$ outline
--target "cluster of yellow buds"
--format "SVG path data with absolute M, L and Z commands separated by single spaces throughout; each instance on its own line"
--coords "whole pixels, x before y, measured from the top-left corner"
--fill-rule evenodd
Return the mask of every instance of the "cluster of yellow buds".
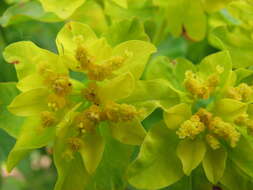
M 114 71 L 118 69 L 122 66 L 126 59 L 127 55 L 127 52 L 125 56 L 115 56 L 101 63 L 96 63 L 96 61 L 94 57 L 90 55 L 87 49 L 82 45 L 80 43 L 76 51 L 76 55 L 75 56 L 78 61 L 80 64 L 80 69 L 87 72 L 88 78 L 91 80 L 102 81 L 108 78 L 112 77 Z
M 185 72 L 185 76 L 184 85 L 187 91 L 191 93 L 191 95 L 195 98 L 204 99 L 208 99 L 210 96 L 214 91 L 218 85 L 220 81 L 219 73 L 220 75 L 223 71 L 223 68 L 219 66 L 217 66 L 216 69 L 217 73 L 212 74 L 209 76 L 204 80 L 191 71 L 187 71 Z
M 78 115 L 77 114 L 76 120 L 77 126 L 81 134 L 85 133 L 86 132 L 91 132 L 95 130 L 97 125 L 101 120 L 102 122 L 102 113 L 100 107 L 96 105 L 92 105 L 87 109 Z
M 225 122 L 220 118 L 218 117 L 214 117 L 211 122 L 209 126 L 208 127 L 211 132 L 219 137 L 224 138 L 224 139 L 229 140 L 230 144 L 231 147 L 235 147 L 240 138 L 240 134 L 232 124 Z
M 177 132 L 176 132 L 180 139 L 186 139 L 184 138 L 194 139 L 197 137 L 196 136 L 205 131 L 207 132 L 206 136 L 206 140 L 208 144 L 209 144 L 211 148 L 216 149 L 220 147 L 219 137 L 229 141 L 231 147 L 235 147 L 240 138 L 240 134 L 232 124 L 223 121 L 220 117 L 216 117 L 206 110 L 202 108 L 201 109 L 188 120 L 187 120 L 183 123 L 181 125 Z
M 108 121 L 117 123 L 118 122 L 125 122 L 133 120 L 135 116 L 139 113 L 134 106 L 129 105 L 125 104 L 119 104 L 114 102 L 110 102 L 105 105 L 106 106 L 101 106 L 93 105 L 78 115 L 77 116 L 75 120 L 78 128 L 81 134 L 87 132 L 91 132 L 95 130 L 97 126 L 98 123 L 102 121 Z
M 82 92 L 83 95 L 85 99 L 91 102 L 96 105 L 99 105 L 100 103 L 99 97 L 97 96 L 98 92 L 98 87 L 96 83 L 97 82 L 90 82 L 87 87 L 88 88 L 85 88 Z
M 66 98 L 62 96 L 59 96 L 53 93 L 54 94 L 50 94 L 48 97 L 48 106 L 51 110 L 56 111 L 58 111 L 66 106 L 67 102 Z
M 236 87 L 232 87 L 228 89 L 227 96 L 229 98 L 235 99 L 236 100 L 245 102 L 249 101 L 252 96 L 253 96 L 253 91 L 252 87 L 246 84 L 246 83 L 242 83 Z
M 185 121 L 180 127 L 178 131 L 176 132 L 180 139 L 183 139 L 188 138 L 193 139 L 198 135 L 205 130 L 205 125 L 200 121 L 200 117 L 197 115 L 193 115 L 190 119 Z
M 220 143 L 218 139 L 214 135 L 208 134 L 206 136 L 206 141 L 209 145 L 211 148 L 215 150 L 220 148 Z
M 87 70 L 92 62 L 94 62 L 94 57 L 89 54 L 87 49 L 82 45 L 79 45 L 76 50 L 76 54 L 75 57 L 78 61 L 80 64 L 80 66 L 78 66 L 78 69 L 85 70 Z
M 55 113 L 47 111 L 45 111 L 41 113 L 41 118 L 42 126 L 45 127 L 49 127 L 55 124 L 57 119 L 56 118 Z
M 208 99 L 210 95 L 218 84 L 219 80 L 217 75 L 212 75 L 205 81 L 201 80 L 198 76 L 191 71 L 187 71 L 185 75 L 184 85 L 185 85 L 186 90 L 190 92 L 193 96 L 194 98 L 207 99 Z
M 114 122 L 125 122 L 133 120 L 139 113 L 134 106 L 125 104 L 120 104 L 113 102 L 107 102 L 103 110 L 104 118 L 109 121 Z
M 113 76 L 113 72 L 118 69 L 122 66 L 125 60 L 125 58 L 121 56 L 116 56 L 108 60 L 101 64 L 90 64 L 90 66 L 88 69 L 87 76 L 88 74 L 89 79 L 94 80 L 101 81 L 105 80 L 105 79 Z
M 70 137 L 72 138 L 68 138 L 67 141 L 67 148 L 64 152 L 62 156 L 64 157 L 62 158 L 69 160 L 70 162 L 73 158 L 74 160 L 74 153 L 79 151 L 81 148 L 83 144 L 82 140 L 80 139 L 82 138 L 76 137 Z
M 243 127 L 247 127 L 247 131 L 249 135 L 253 136 L 253 120 L 249 118 L 249 115 L 247 114 L 241 114 L 243 115 L 239 115 L 234 121 L 235 124 L 242 127 L 245 126 Z

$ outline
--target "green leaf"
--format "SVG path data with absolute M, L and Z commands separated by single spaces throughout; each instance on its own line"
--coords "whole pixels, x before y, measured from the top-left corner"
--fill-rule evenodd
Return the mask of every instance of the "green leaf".
M 140 153 L 137 158 L 130 166 L 128 174 L 129 179 L 129 183 L 137 188 L 144 189 L 157 189 L 165 187 L 170 185 L 176 182 L 183 176 L 182 167 L 180 161 L 176 155 L 176 148 L 178 143 L 178 139 L 174 131 L 169 131 L 163 123 L 159 123 L 158 125 L 153 126 L 147 135 L 141 147 Z
M 177 148 L 177 154 L 181 161 L 183 166 L 183 170 L 185 174 L 189 176 L 194 169 L 201 163 L 205 155 L 206 151 L 206 147 L 205 143 L 201 140 L 200 139 L 197 139 L 193 140 L 182 140 L 179 144 Z
M 19 133 L 21 128 L 21 124 L 23 123 L 23 118 L 15 116 L 9 112 L 6 108 L 11 102 L 13 98 L 19 94 L 19 92 L 16 87 L 16 84 L 14 83 L 0 83 L 0 128 L 4 129 L 8 134 L 14 137 L 17 137 Z
M 16 5 L 11 6 L 7 9 L 6 10 L 0 18 L 0 24 L 5 27 L 11 25 L 27 21 L 32 19 L 45 22 L 59 22 L 61 19 L 58 18 L 55 14 L 51 13 L 46 13 L 43 9 L 39 2 L 35 1 L 28 1 L 30 2 L 25 2 L 14 4 Z
M 20 80 L 19 81 L 17 84 L 17 88 L 21 91 L 23 92 L 31 90 L 37 88 L 41 88 L 45 87 L 45 84 L 42 76 L 36 73 L 34 74 L 32 74 L 27 76 Z
M 64 150 L 59 147 L 61 145 L 55 145 L 54 158 L 54 162 L 56 166 L 58 174 L 58 176 L 56 184 L 54 190 L 69 190 L 73 188 L 73 187 L 77 190 L 84 190 L 85 187 L 88 182 L 89 178 L 89 176 L 87 172 L 83 163 L 83 161 L 80 155 L 78 154 L 75 155 L 74 159 L 67 161 L 61 157 Z
M 52 12 L 59 16 L 61 18 L 65 19 L 73 14 L 74 11 L 83 4 L 86 0 L 74 0 L 76 1 L 64 0 L 59 1 L 57 0 L 39 0 L 41 3 L 44 9 L 48 12 Z
M 161 79 L 155 79 L 157 80 L 138 81 L 135 86 L 135 88 L 130 96 L 123 100 L 122 101 L 122 102 L 134 105 L 135 106 L 139 109 L 140 109 L 141 113 L 140 119 L 143 120 L 157 108 L 160 107 L 164 109 L 165 109 L 178 103 L 179 101 L 179 97 L 168 81 Z
M 31 150 L 43 147 L 47 145 L 54 139 L 55 135 L 55 128 L 53 127 L 45 128 L 41 125 L 39 117 L 31 117 L 26 119 L 22 127 L 20 134 L 14 147 L 11 151 L 8 157 L 7 166 L 8 171 L 10 171 L 17 165 L 19 161 L 23 159 Z
M 86 189 L 91 190 L 125 190 L 127 185 L 125 176 L 126 170 L 132 157 L 133 150 L 133 146 L 131 146 L 120 143 L 111 137 L 107 127 L 106 130 L 102 130 L 100 131 L 103 136 L 105 139 L 105 148 L 102 160 L 93 176 L 89 183 L 86 187 Z
M 80 151 L 80 153 L 84 162 L 85 167 L 88 173 L 94 173 L 98 166 L 102 158 L 104 150 L 105 143 L 103 139 L 100 135 L 94 134 L 87 134 L 82 138 L 83 142 L 83 145 Z
M 238 169 L 236 165 L 230 161 L 229 161 L 226 166 L 226 168 L 223 176 L 221 180 L 220 181 L 224 186 L 230 190 L 236 190 L 240 189 L 242 190 L 246 190 L 250 189 L 253 185 L 253 183 L 252 179 L 249 178 L 242 174 L 242 172 Z
M 173 35 L 177 36 L 181 35 L 183 31 L 183 27 L 185 27 L 186 32 L 189 37 L 194 40 L 199 41 L 197 40 L 201 40 L 205 37 L 206 31 L 206 16 L 202 7 L 202 2 L 199 0 L 194 1 L 190 1 L 185 1 L 176 2 L 168 1 L 167 4 L 167 16 L 168 20 L 167 25 L 170 31 Z
M 164 112 L 163 117 L 167 127 L 170 129 L 177 129 L 180 125 L 182 123 L 188 119 L 189 119 L 192 114 L 190 106 L 184 103 L 183 103 L 176 105 L 168 109 L 165 109 Z
M 131 19 L 126 19 L 113 23 L 108 29 L 104 35 L 106 38 L 109 44 L 110 44 L 113 46 L 117 45 L 123 42 L 130 40 L 138 40 L 149 41 L 149 38 L 145 32 L 142 24 L 139 19 L 135 18 Z
M 131 94 L 135 86 L 135 81 L 133 75 L 130 73 L 125 73 L 114 78 L 103 82 L 98 86 L 98 96 L 103 103 L 107 102 L 108 101 L 117 101 L 127 97 Z
M 227 120 L 232 121 L 233 121 L 233 119 L 239 115 L 240 115 L 246 112 L 247 108 L 247 104 L 233 99 L 224 98 L 216 102 L 214 106 L 213 110 L 215 110 L 215 114 L 220 116 Z
M 253 152 L 252 144 L 247 141 L 244 137 L 241 137 L 236 147 L 228 150 L 230 159 L 235 163 L 235 165 L 248 175 L 251 177 L 253 177 L 253 161 L 252 150 Z
M 134 145 L 141 145 L 146 135 L 146 132 L 140 121 L 139 122 L 136 118 L 135 120 L 129 122 L 113 123 L 109 123 L 112 134 L 113 137 L 121 142 L 125 144 Z
M 120 73 L 130 71 L 136 79 L 139 79 L 142 75 L 143 73 L 148 60 L 152 54 L 156 51 L 156 47 L 150 43 L 148 42 L 136 40 L 131 40 L 122 43 L 118 45 L 113 49 L 113 53 L 112 54 L 116 56 L 123 56 L 123 58 L 127 52 L 129 55 L 128 59 L 124 62 L 123 66 L 118 70 L 114 73 Z
M 128 6 L 128 1 L 126 0 L 111 0 L 114 2 L 118 5 L 124 8 L 127 8 Z
M 49 93 L 48 89 L 44 88 L 39 88 L 37 89 L 33 89 L 20 94 L 14 98 L 10 105 L 8 106 L 8 110 L 12 113 L 19 116 L 29 116 L 38 114 L 43 111 L 48 109 L 47 102 L 47 98 L 49 94 Z
M 29 41 L 22 41 L 11 44 L 7 47 L 6 48 L 3 53 L 5 60 L 10 63 L 15 63 L 15 66 L 19 80 L 20 80 L 36 72 L 36 67 L 40 64 L 46 64 L 49 68 L 58 73 L 68 73 L 65 66 L 62 63 L 57 55 L 53 53 L 38 47 L 33 43 Z
M 208 148 L 205 156 L 202 163 L 203 163 L 203 167 L 205 171 L 205 173 L 209 181 L 215 184 L 221 179 L 223 175 L 225 170 L 227 157 L 227 153 L 225 149 L 224 148 L 220 148 L 216 150 L 212 150 L 211 148 Z
M 210 12 L 214 12 L 220 10 L 226 6 L 228 4 L 233 1 L 235 0 L 204 0 L 204 3 L 203 3 L 206 10 L 206 11 Z
M 230 27 L 220 26 L 222 27 L 218 27 L 213 30 L 209 37 L 210 43 L 217 48 L 221 49 L 222 50 L 227 50 L 230 52 L 233 62 L 233 67 L 236 68 L 244 68 L 252 65 L 252 59 L 251 55 L 253 51 L 253 43 L 251 39 L 251 34 L 250 32 L 238 27 Z

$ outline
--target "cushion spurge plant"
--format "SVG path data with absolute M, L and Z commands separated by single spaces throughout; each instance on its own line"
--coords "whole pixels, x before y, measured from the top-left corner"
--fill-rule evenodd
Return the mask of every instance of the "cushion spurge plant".
M 0 19 L 0 25 L 23 23 L 30 18 L 44 22 L 64 22 L 62 28 L 54 35 L 56 47 L 51 50 L 43 49 L 44 45 L 30 41 L 21 41 L 10 44 L 3 48 L 3 57 L 10 67 L 14 67 L 17 75 L 17 82 L 0 83 L 0 127 L 17 140 L 10 151 L 5 165 L 9 173 L 34 152 L 42 149 L 52 159 L 58 175 L 54 190 L 239 190 L 253 190 L 253 74 L 251 53 L 252 47 L 252 3 L 248 0 L 74 0 L 32 0 L 16 4 L 9 8 Z M 34 16 L 34 6 L 40 11 Z M 8 38 L 4 41 L 1 32 L 0 41 L 8 42 Z M 7 30 L 3 35 L 9 35 Z

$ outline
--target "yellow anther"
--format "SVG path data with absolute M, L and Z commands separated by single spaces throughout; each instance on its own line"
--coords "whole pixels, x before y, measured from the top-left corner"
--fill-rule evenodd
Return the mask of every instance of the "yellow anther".
M 95 130 L 98 123 L 102 120 L 101 117 L 101 111 L 99 107 L 95 105 L 93 105 L 78 115 L 75 120 L 76 120 L 77 126 L 80 132 L 83 133 L 87 132 L 91 132 Z
M 104 120 L 108 120 L 114 122 L 125 122 L 133 120 L 139 113 L 134 106 L 125 104 L 118 104 L 114 102 L 107 102 L 103 110 L 103 118 Z
M 67 103 L 65 97 L 60 96 L 55 94 L 50 94 L 48 98 L 48 107 L 54 111 L 58 111 L 66 106 Z
M 218 74 L 220 74 L 224 72 L 224 68 L 219 65 L 216 66 L 216 72 L 217 70 Z
M 82 93 L 85 98 L 89 101 L 97 105 L 101 104 L 100 103 L 100 101 L 97 94 L 98 94 L 98 87 L 96 83 L 94 82 L 90 82 L 87 87 L 87 88 L 84 89 Z
M 242 101 L 250 101 L 248 100 L 252 97 L 253 93 L 253 89 L 245 83 L 241 83 L 237 88 L 238 88 L 238 92 L 240 93 L 242 97 Z
M 249 118 L 248 114 L 244 113 L 246 114 L 242 114 L 237 117 L 234 121 L 235 124 L 241 126 L 246 126 L 249 120 Z
M 249 135 L 253 136 L 253 120 L 249 120 L 247 124 L 247 131 Z
M 239 86 L 235 87 L 233 87 L 229 88 L 227 94 L 228 98 L 231 98 L 236 100 L 245 102 L 250 100 L 250 99 L 253 95 L 253 91 L 252 87 L 251 87 L 244 83 L 241 83 Z
M 47 111 L 45 111 L 41 113 L 41 118 L 42 126 L 47 127 L 54 125 L 56 122 L 56 117 L 54 113 Z
M 74 152 L 76 152 L 80 150 L 83 144 L 83 142 L 80 138 L 76 137 L 73 137 L 68 139 L 68 143 L 70 147 L 70 149 Z
M 113 72 L 118 69 L 122 66 L 125 60 L 125 57 L 120 56 L 116 56 L 100 64 L 90 64 L 89 68 L 87 69 L 88 73 L 87 72 L 89 79 L 94 80 L 100 81 L 104 80 L 113 76 Z
M 206 140 L 210 147 L 215 150 L 220 148 L 220 143 L 218 139 L 214 136 L 210 134 L 207 134 L 206 136 Z
M 209 98 L 209 90 L 208 86 L 204 85 L 204 82 L 199 79 L 192 71 L 187 71 L 185 75 L 185 77 L 184 84 L 187 91 L 188 91 L 196 98 L 206 99 Z
M 212 121 L 209 126 L 209 129 L 210 131 L 218 136 L 228 140 L 230 142 L 230 146 L 233 147 L 235 147 L 240 138 L 240 134 L 236 129 L 234 126 L 229 123 L 225 122 L 220 118 L 219 117 L 215 117 Z
M 193 139 L 198 135 L 205 130 L 205 125 L 200 121 L 200 117 L 197 115 L 193 115 L 190 119 L 186 121 L 182 124 L 177 132 L 176 132 L 180 139 L 183 139 L 188 138 Z
M 91 66 L 91 65 L 94 61 L 94 57 L 89 54 L 87 49 L 83 46 L 81 45 L 80 44 L 76 50 L 76 53 L 75 58 L 79 61 L 80 65 L 80 69 L 84 70 L 88 70 Z
M 199 116 L 201 122 L 206 126 L 208 126 L 210 123 L 212 119 L 212 113 L 208 112 L 206 109 L 202 108 L 200 108 L 198 112 L 195 114 Z
M 57 95 L 64 96 L 70 93 L 72 89 L 72 84 L 70 82 L 68 77 L 66 76 L 61 76 L 59 75 L 52 83 L 52 88 L 53 90 Z
M 220 81 L 220 79 L 218 75 L 217 74 L 214 74 L 210 75 L 207 79 L 206 84 L 208 87 L 210 92 L 213 92 L 214 90 L 218 85 Z
M 242 100 L 242 96 L 241 95 L 238 91 L 237 88 L 233 87 L 230 87 L 227 92 L 227 97 L 233 99 L 240 101 Z

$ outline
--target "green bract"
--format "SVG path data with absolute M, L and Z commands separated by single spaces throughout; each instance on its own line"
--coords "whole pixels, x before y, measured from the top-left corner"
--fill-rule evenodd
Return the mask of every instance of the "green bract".
M 252 19 L 253 3 L 248 0 L 71 0 L 6 0 L 0 7 L 2 14 L 0 18 L 0 49 L 3 53 L 0 57 L 0 128 L 17 140 L 6 160 L 7 171 L 11 171 L 36 149 L 51 150 L 53 162 L 58 174 L 55 190 L 182 190 L 253 190 L 253 79 L 252 54 L 253 50 Z M 27 35 L 24 29 L 39 22 L 44 22 L 41 27 L 35 29 L 37 37 Z M 14 35 L 12 27 L 17 28 L 18 37 Z M 52 44 L 52 36 L 57 40 Z M 63 27 L 58 31 L 57 26 Z
M 141 123 L 152 111 L 144 104 L 148 101 L 143 98 L 139 98 L 142 94 L 133 95 L 139 99 L 139 105 L 135 105 L 135 99 L 123 101 L 138 89 L 138 81 L 141 76 L 149 56 L 155 51 L 155 47 L 147 42 L 135 40 L 123 42 L 112 48 L 107 42 L 106 38 L 98 38 L 88 26 L 77 22 L 70 22 L 64 26 L 57 36 L 58 55 L 38 47 L 31 42 L 25 41 L 12 44 L 5 49 L 4 54 L 6 61 L 15 65 L 19 80 L 17 86 L 21 93 L 15 97 L 8 107 L 9 111 L 15 115 L 25 117 L 25 121 L 23 125 L 16 144 L 9 155 L 7 166 L 10 171 L 24 156 L 26 156 L 31 150 L 53 144 L 55 164 L 58 170 L 59 176 L 55 189 L 67 188 L 64 184 L 70 180 L 76 185 L 76 189 L 81 189 L 87 184 L 79 179 L 95 172 L 101 160 L 107 142 L 102 128 L 107 128 L 113 137 L 123 143 L 134 145 L 141 144 L 146 132 Z M 84 78 L 81 82 L 69 77 L 69 69 L 83 73 Z M 70 169 L 79 168 L 80 172 L 72 175 L 70 179 L 65 175 L 71 174 Z M 155 84 L 160 86 L 159 82 Z M 153 96 L 150 96 L 151 101 Z

